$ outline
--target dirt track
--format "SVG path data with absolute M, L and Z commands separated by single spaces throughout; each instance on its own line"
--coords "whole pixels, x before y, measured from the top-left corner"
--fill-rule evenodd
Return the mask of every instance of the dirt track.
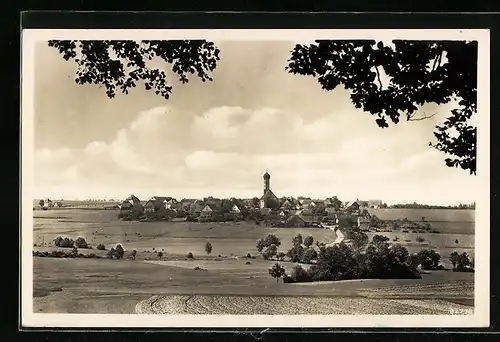
M 340 315 L 380 315 L 387 314 L 391 315 L 404 314 L 416 315 L 431 314 L 441 315 L 460 314 L 473 314 L 473 307 L 452 303 L 442 300 L 379 299 L 356 297 L 317 297 L 259 296 L 218 296 L 214 295 L 206 296 L 181 296 L 171 295 L 169 296 L 154 296 L 137 304 L 136 309 L 137 314 L 209 314 L 232 315 L 254 315 L 258 314 L 283 315 L 319 314 Z

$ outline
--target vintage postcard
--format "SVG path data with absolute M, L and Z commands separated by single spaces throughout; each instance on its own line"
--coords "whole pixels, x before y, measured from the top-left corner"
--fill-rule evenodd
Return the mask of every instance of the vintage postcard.
M 24 30 L 22 34 L 22 248 L 21 301 L 23 327 L 483 327 L 489 323 L 489 30 Z

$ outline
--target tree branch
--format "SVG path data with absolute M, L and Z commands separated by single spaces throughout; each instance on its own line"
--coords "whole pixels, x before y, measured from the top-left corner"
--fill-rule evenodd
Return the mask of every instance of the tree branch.
M 427 116 L 424 112 L 424 115 L 423 116 L 418 118 L 414 118 L 410 116 L 408 117 L 407 121 L 418 121 L 425 120 L 431 118 L 437 114 L 437 111 L 436 113 L 432 113 L 434 114 Z
M 382 90 L 382 85 L 380 77 L 380 73 L 379 72 L 378 67 L 379 66 L 375 65 L 375 68 L 377 76 L 378 81 L 380 86 L 380 90 Z

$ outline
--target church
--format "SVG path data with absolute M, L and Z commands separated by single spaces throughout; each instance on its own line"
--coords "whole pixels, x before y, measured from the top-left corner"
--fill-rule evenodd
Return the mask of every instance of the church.
M 279 200 L 277 196 L 270 190 L 270 174 L 266 171 L 267 172 L 263 175 L 264 183 L 264 191 L 263 195 L 260 200 L 260 208 L 263 208 L 278 209 L 279 205 Z M 275 204 L 276 208 L 273 208 L 273 201 Z

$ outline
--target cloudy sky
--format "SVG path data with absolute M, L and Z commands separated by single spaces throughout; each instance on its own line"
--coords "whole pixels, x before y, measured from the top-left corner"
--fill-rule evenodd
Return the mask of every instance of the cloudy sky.
M 118 94 L 114 100 L 107 99 L 104 90 L 93 85 L 81 86 L 74 83 L 75 63 L 63 61 L 56 50 L 41 42 L 36 46 L 35 85 L 35 196 L 57 198 L 123 198 L 133 193 L 142 198 L 158 195 L 167 195 L 179 198 L 208 196 L 231 197 L 253 197 L 262 195 L 262 175 L 267 169 L 271 175 L 271 188 L 277 196 L 300 196 L 323 197 L 337 195 L 341 200 L 362 199 L 381 199 L 389 203 L 411 202 L 449 204 L 474 201 L 475 178 L 465 171 L 446 167 L 443 160 L 446 156 L 428 146 L 435 125 L 442 122 L 450 108 L 429 105 L 421 110 L 428 114 L 439 113 L 431 119 L 417 122 L 404 122 L 383 130 L 376 125 L 372 116 L 354 108 L 347 92 L 341 89 L 327 92 L 313 78 L 289 74 L 283 70 L 294 42 L 226 42 L 217 42 L 221 50 L 221 60 L 213 74 L 214 82 L 204 83 L 193 78 L 188 84 L 182 85 L 172 78 L 173 92 L 169 101 L 139 87 L 134 89 L 127 95 Z

